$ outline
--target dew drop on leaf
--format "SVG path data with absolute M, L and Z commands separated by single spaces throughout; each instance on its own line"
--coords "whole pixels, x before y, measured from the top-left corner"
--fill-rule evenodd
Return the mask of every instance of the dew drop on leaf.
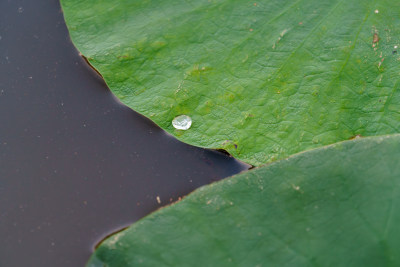
M 172 124 L 175 129 L 182 130 L 187 130 L 191 127 L 192 121 L 192 120 L 189 116 L 185 115 L 179 115 L 173 119 Z

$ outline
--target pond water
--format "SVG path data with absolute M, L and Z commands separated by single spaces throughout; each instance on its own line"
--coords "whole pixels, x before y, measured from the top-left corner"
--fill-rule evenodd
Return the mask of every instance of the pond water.
M 70 41 L 58 0 L 0 0 L 0 235 L 2 242 L 0 249 L 0 266 L 58 266 L 83 266 L 92 252 L 93 246 L 106 235 L 128 225 L 160 207 L 185 195 L 198 187 L 237 173 L 250 167 L 219 152 L 201 149 L 181 143 L 168 135 L 147 119 L 118 103 L 97 73 L 87 66 Z

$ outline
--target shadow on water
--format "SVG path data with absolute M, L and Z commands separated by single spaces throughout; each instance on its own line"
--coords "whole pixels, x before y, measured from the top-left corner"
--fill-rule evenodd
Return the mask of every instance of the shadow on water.
M 0 266 L 83 266 L 90 255 L 94 245 L 109 233 L 128 225 L 163 205 L 174 201 L 198 187 L 237 173 L 250 167 L 220 152 L 201 149 L 184 144 L 172 138 L 147 119 L 118 103 L 111 94 L 101 79 L 85 62 L 70 42 L 58 0 L 1 0 L 0 5 L 0 128 L 0 234 L 2 241 L 0 252 Z

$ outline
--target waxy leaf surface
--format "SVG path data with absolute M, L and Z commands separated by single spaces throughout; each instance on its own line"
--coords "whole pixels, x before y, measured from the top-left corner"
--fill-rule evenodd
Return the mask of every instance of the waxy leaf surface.
M 129 228 L 105 240 L 94 253 L 88 265 L 92 267 L 105 266 L 318 266 L 400 266 L 400 135 L 392 135 L 359 139 L 340 143 L 297 154 L 289 158 L 232 177 L 201 188 L 177 203 L 159 210 L 134 224 Z
M 117 0 L 61 0 L 65 17 L 72 39 L 79 50 L 102 75 L 112 91 L 123 103 L 152 120 L 165 130 L 184 142 L 201 147 L 224 149 L 235 157 L 253 165 L 260 165 L 309 149 L 345 140 L 357 135 L 367 136 L 400 132 L 400 108 L 399 78 L 400 72 L 400 15 L 400 0 L 302 0 L 294 1 L 272 0 L 253 1 L 231 0 Z M 185 131 L 175 129 L 170 122 L 178 115 L 188 115 L 193 121 L 191 128 Z

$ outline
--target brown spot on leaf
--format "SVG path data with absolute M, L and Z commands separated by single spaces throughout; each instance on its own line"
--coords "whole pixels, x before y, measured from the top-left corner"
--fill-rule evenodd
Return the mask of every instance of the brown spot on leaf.
M 362 135 L 360 134 L 356 134 L 358 135 L 355 135 L 349 138 L 349 140 L 357 139 L 362 137 Z
M 374 33 L 373 38 L 373 42 L 374 44 L 379 42 L 380 39 L 377 33 Z

